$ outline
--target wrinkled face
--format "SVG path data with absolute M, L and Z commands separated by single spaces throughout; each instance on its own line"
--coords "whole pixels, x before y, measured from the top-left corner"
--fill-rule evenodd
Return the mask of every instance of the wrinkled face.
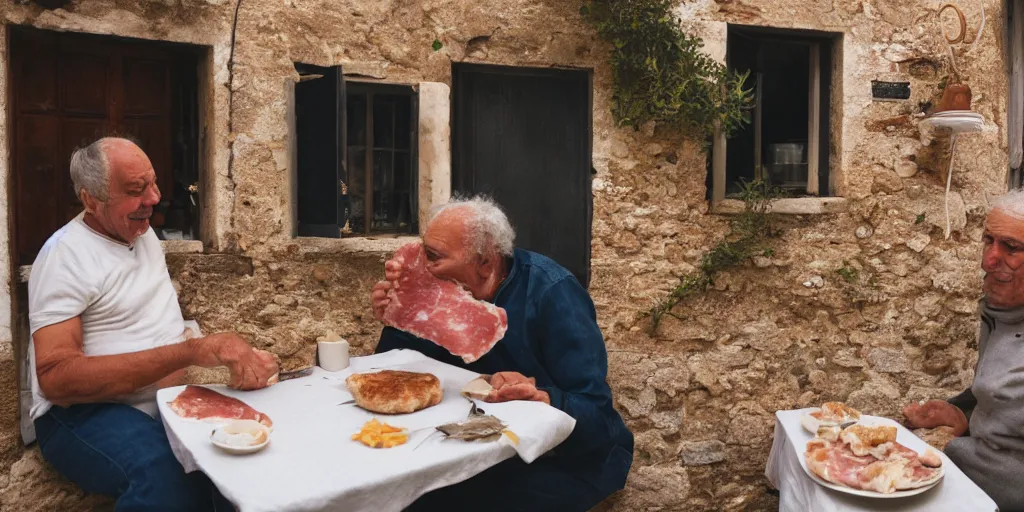
M 449 210 L 441 214 L 429 224 L 422 238 L 427 261 L 427 268 L 435 277 L 456 281 L 472 289 L 479 284 L 482 270 L 479 261 L 467 246 L 467 229 L 465 220 L 458 210 Z
M 105 149 L 110 168 L 108 188 L 108 200 L 100 202 L 83 191 L 83 201 L 89 211 L 106 235 L 126 243 L 131 243 L 149 229 L 149 219 L 161 197 L 156 181 L 155 172 L 148 158 L 142 150 L 133 144 L 117 141 Z
M 982 264 L 985 275 L 983 288 L 989 305 L 1002 309 L 1010 309 L 1024 306 L 1024 219 L 1018 219 L 1000 210 L 993 210 L 986 220 L 983 238 L 984 246 Z

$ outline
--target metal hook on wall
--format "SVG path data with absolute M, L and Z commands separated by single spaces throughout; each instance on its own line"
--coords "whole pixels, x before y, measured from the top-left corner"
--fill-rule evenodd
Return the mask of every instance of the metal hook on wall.
M 946 3 L 939 8 L 936 15 L 940 29 L 945 40 L 950 59 L 950 63 L 955 76 L 959 81 L 961 74 L 957 65 L 952 45 L 961 43 L 966 39 L 967 31 L 967 26 L 966 17 L 963 12 L 958 6 L 951 3 Z M 952 38 L 946 33 L 946 29 L 941 19 L 942 15 L 947 9 L 952 9 L 957 16 L 960 29 L 956 37 Z M 984 5 L 979 3 L 981 10 L 981 18 L 979 27 L 969 48 L 963 53 L 967 54 L 974 50 L 980 39 L 986 23 L 986 15 Z

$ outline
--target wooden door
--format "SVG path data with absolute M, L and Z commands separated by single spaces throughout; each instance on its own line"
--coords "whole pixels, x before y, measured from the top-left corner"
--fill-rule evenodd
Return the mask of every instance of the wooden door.
M 591 186 L 591 75 L 586 71 L 519 68 L 458 64 L 453 67 L 453 192 L 490 194 L 506 211 L 516 231 L 517 246 L 549 256 L 572 272 L 586 286 L 589 282 L 592 201 Z
M 15 253 L 19 265 L 31 264 L 42 245 L 51 234 L 80 212 L 82 207 L 72 188 L 68 164 L 73 150 L 106 135 L 126 135 L 137 139 L 153 164 L 161 191 L 171 191 L 172 182 L 172 111 L 171 107 L 172 53 L 158 46 L 83 35 L 16 28 L 11 31 L 12 150 L 14 203 L 13 208 Z

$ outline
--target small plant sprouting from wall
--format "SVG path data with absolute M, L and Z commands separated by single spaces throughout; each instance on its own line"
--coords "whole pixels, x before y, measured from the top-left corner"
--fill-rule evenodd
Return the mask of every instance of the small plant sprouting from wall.
M 843 266 L 836 270 L 836 273 L 840 275 L 847 283 L 856 283 L 859 278 L 859 273 L 857 269 L 849 264 L 847 261 L 843 261 Z
M 671 9 L 673 2 L 669 0 L 585 0 L 580 12 L 596 29 L 599 36 L 612 45 L 611 58 L 614 79 L 612 113 L 618 125 L 638 127 L 652 120 L 676 128 L 684 134 L 703 140 L 710 138 L 719 122 L 727 137 L 749 120 L 749 108 L 752 103 L 752 91 L 743 87 L 749 73 L 742 74 L 731 71 L 701 51 L 701 38 L 686 34 Z
M 693 272 L 681 278 L 676 288 L 663 300 L 644 315 L 651 317 L 651 333 L 656 332 L 664 316 L 679 318 L 672 309 L 688 297 L 706 291 L 714 282 L 714 276 L 720 272 L 729 268 L 741 265 L 753 256 L 770 256 L 774 253 L 767 243 L 769 239 L 778 235 L 768 211 L 771 201 L 784 195 L 780 189 L 770 187 L 759 181 L 754 182 L 742 182 L 742 198 L 745 206 L 743 212 L 737 215 L 731 222 L 732 229 L 729 235 L 708 251 L 702 258 L 700 266 Z

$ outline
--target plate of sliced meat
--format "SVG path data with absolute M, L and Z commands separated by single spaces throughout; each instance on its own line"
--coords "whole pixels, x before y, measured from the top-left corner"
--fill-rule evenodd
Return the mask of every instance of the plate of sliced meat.
M 436 278 L 427 270 L 425 254 L 420 243 L 415 242 L 399 248 L 392 258 L 402 266 L 401 276 L 388 292 L 389 303 L 383 314 L 383 319 L 386 324 L 437 344 L 467 362 L 474 362 L 492 349 L 504 336 L 508 323 L 505 310 L 485 301 L 475 299 L 470 292 L 453 282 Z
M 237 420 L 253 420 L 263 425 L 272 431 L 273 423 L 267 415 L 255 409 L 238 399 L 221 394 L 214 390 L 204 386 L 188 385 L 175 399 L 168 402 L 169 408 L 181 417 L 205 422 L 222 424 Z
M 801 464 L 808 476 L 821 485 L 837 491 L 860 496 L 880 498 L 897 498 L 911 496 L 925 492 L 939 483 L 944 475 L 942 456 L 930 449 L 925 449 L 921 454 L 897 441 L 897 433 L 903 434 L 895 422 L 886 418 L 862 416 L 858 423 L 846 428 L 834 439 L 815 437 L 807 442 L 805 456 L 801 458 Z M 908 430 L 905 435 L 913 436 Z

